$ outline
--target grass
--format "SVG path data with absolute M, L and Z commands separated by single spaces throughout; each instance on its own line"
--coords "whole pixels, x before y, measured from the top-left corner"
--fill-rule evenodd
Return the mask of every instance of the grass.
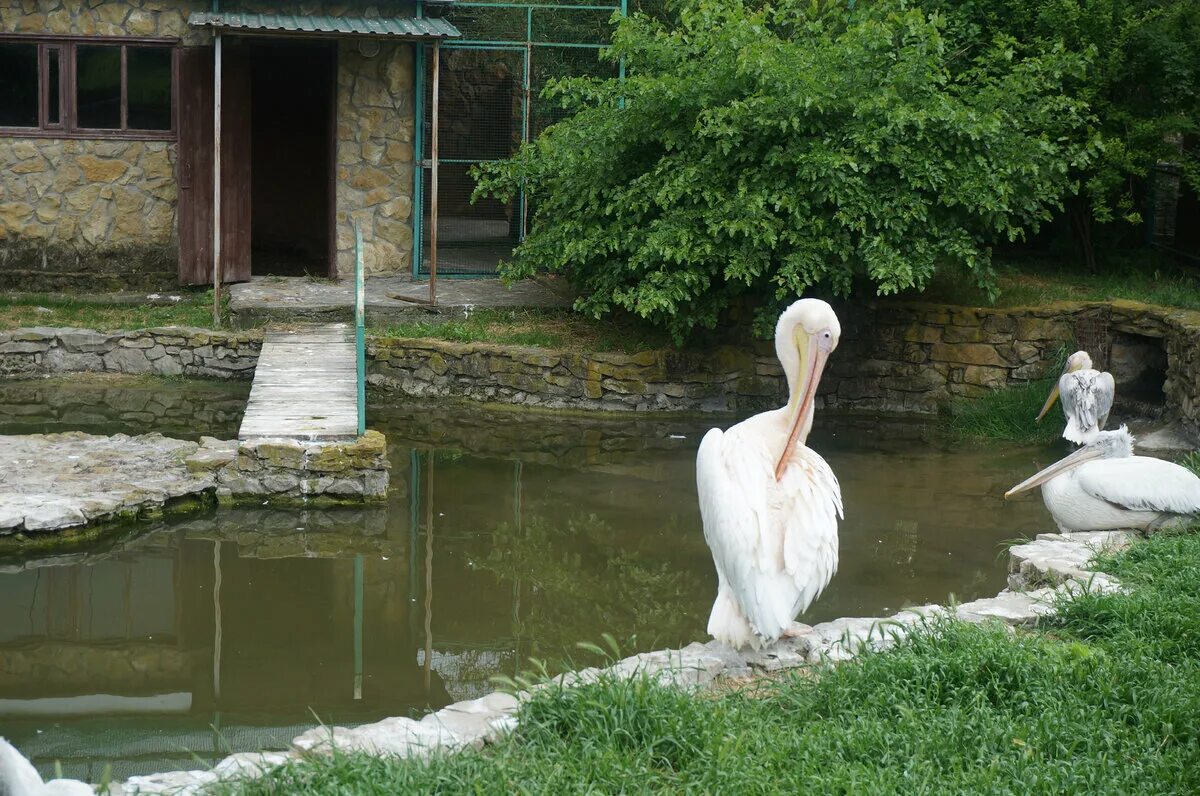
M 380 336 L 396 338 L 431 338 L 465 343 L 479 342 L 551 348 L 560 350 L 603 351 L 631 353 L 648 349 L 660 348 L 669 344 L 669 336 L 631 318 L 595 320 L 566 309 L 481 309 L 464 318 L 446 321 L 414 321 L 373 329 Z
M 1055 382 L 1053 377 L 1021 385 L 995 390 L 977 398 L 958 400 L 951 404 L 949 413 L 943 420 L 944 427 L 954 438 L 967 442 L 983 444 L 1000 441 L 1021 444 L 1050 444 L 1057 440 L 1062 431 L 1063 422 L 1060 410 L 1054 409 L 1039 423 L 1035 419 Z
M 1039 632 L 1013 634 L 1001 628 L 948 622 L 910 637 L 893 650 L 813 673 L 788 675 L 757 688 L 697 696 L 642 680 L 608 680 L 576 689 L 547 689 L 522 707 L 520 730 L 491 748 L 410 761 L 343 754 L 313 758 L 273 770 L 260 780 L 219 785 L 214 792 L 247 796 L 294 794 L 670 792 L 675 793 L 1200 793 L 1200 536 L 1160 535 L 1103 564 L 1132 588 L 1132 593 L 1077 596 Z
M 994 302 L 964 274 L 949 269 L 936 277 L 923 293 L 904 294 L 906 299 L 964 305 L 1009 307 L 1042 305 L 1058 301 L 1088 301 L 1129 300 L 1188 309 L 1200 309 L 1200 271 L 1185 268 L 1141 253 L 1136 260 L 1109 262 L 1095 275 L 1080 268 L 1044 259 L 1029 259 L 997 263 L 997 286 L 1000 293 Z
M 180 292 L 181 300 L 171 304 L 123 303 L 71 299 L 61 295 L 32 295 L 6 296 L 0 293 L 0 329 L 12 329 L 31 326 L 76 327 L 112 331 L 176 325 L 208 328 L 212 326 L 212 291 L 197 292 Z

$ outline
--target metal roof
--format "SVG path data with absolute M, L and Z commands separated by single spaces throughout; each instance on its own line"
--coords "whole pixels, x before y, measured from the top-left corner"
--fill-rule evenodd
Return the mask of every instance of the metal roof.
M 454 38 L 462 36 L 460 31 L 447 21 L 440 18 L 380 18 L 319 16 L 230 12 L 193 12 L 187 21 L 190 26 L 249 32 L 278 33 L 300 35 L 393 37 L 400 38 Z

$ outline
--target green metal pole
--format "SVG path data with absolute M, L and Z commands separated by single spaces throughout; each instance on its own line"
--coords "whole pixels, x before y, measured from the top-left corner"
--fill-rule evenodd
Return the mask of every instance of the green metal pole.
M 358 437 L 364 436 L 366 430 L 365 415 L 365 280 L 363 267 L 361 230 L 356 220 L 354 224 L 355 240 L 355 332 L 356 354 L 357 432 Z
M 413 237 L 412 271 L 414 278 L 419 276 L 423 253 L 422 247 L 424 206 L 423 202 L 424 160 L 424 141 L 423 130 L 425 118 L 425 45 L 419 42 L 416 46 L 415 60 L 414 147 L 414 180 L 412 209 Z M 418 17 L 422 16 L 421 8 L 423 4 L 418 3 Z
M 353 700 L 362 700 L 363 672 L 363 624 L 364 568 L 362 553 L 355 556 L 353 573 L 354 581 L 354 612 L 353 623 L 354 645 L 354 669 Z
M 626 74 L 626 66 L 624 57 L 619 58 L 618 71 L 619 82 L 623 85 Z M 620 13 L 623 18 L 628 18 L 628 0 L 621 0 Z M 625 106 L 625 99 L 622 95 L 619 99 L 618 107 L 623 109 Z

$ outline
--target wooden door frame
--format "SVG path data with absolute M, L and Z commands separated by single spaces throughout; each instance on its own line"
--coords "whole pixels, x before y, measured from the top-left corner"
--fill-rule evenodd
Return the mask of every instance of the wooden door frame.
M 338 250 L 337 239 L 337 187 L 338 115 L 337 111 L 338 101 L 338 73 L 340 42 L 336 40 L 331 43 L 330 54 L 329 130 L 328 190 L 328 263 L 327 270 L 329 279 L 338 279 L 337 261 Z

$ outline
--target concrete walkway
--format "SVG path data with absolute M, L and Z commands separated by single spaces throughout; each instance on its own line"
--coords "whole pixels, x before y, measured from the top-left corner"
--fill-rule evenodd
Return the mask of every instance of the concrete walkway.
M 396 296 L 426 300 L 429 291 L 428 282 L 404 277 L 377 277 L 366 280 L 366 309 L 369 322 L 384 323 L 460 315 L 471 309 L 570 307 L 574 295 L 563 278 L 546 276 L 516 283 L 510 288 L 495 278 L 441 278 L 437 284 L 437 307 L 403 300 Z M 230 308 L 236 325 L 246 326 L 267 321 L 325 321 L 352 320 L 354 294 L 352 280 L 331 281 L 298 277 L 255 277 L 251 281 L 230 286 Z

